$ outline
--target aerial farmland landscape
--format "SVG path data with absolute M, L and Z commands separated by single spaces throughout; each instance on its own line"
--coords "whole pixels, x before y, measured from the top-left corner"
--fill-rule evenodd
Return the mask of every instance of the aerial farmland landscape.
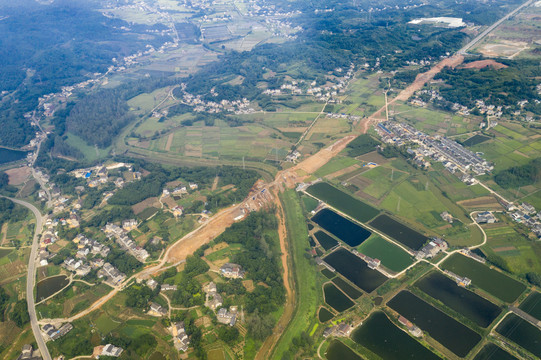
M 0 0 L 0 214 L 0 360 L 128 359 L 173 360 L 184 359 L 237 360 L 254 359 L 401 360 L 405 359 L 532 360 L 541 358 L 541 2 L 534 0 L 375 0 L 17 0 Z

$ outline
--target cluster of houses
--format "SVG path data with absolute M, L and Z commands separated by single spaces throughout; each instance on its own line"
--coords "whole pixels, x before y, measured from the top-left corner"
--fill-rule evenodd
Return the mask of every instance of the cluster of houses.
M 223 303 L 223 299 L 221 295 L 217 292 L 217 288 L 215 282 L 211 282 L 206 285 L 205 285 L 203 289 L 206 295 L 205 304 L 205 306 L 209 308 L 214 311 L 221 307 Z
M 351 333 L 353 329 L 353 327 L 348 323 L 344 322 L 340 323 L 340 324 L 329 327 L 326 328 L 323 332 L 323 338 L 327 338 L 331 336 L 338 337 L 348 337 Z
M 417 148 L 409 150 L 425 166 L 424 158 L 428 158 L 440 162 L 452 173 L 459 171 L 466 173 L 471 172 L 478 176 L 493 171 L 493 165 L 489 163 L 478 155 L 465 148 L 455 141 L 439 135 L 431 136 L 417 130 L 408 124 L 391 121 L 386 121 L 377 125 L 376 130 L 385 143 L 400 146 L 410 143 L 416 144 Z
M 415 253 L 415 257 L 419 260 L 425 258 L 432 258 L 440 252 L 446 251 L 448 248 L 448 244 L 442 239 L 437 237 L 433 237 L 428 244 Z
M 161 317 L 167 315 L 167 309 L 164 308 L 164 307 L 157 303 L 151 301 L 150 306 L 148 313 L 149 315 Z
M 282 84 L 279 88 L 273 89 L 265 89 L 264 94 L 276 96 L 280 96 L 285 94 L 296 95 L 310 95 L 315 97 L 319 101 L 329 101 L 329 103 L 337 103 L 340 101 L 336 98 L 340 93 L 344 92 L 353 76 L 354 75 L 355 67 L 352 62 L 347 70 L 340 68 L 335 69 L 335 74 L 343 74 L 343 76 L 337 77 L 332 85 L 326 85 L 318 86 L 315 80 L 309 83 L 303 80 L 295 80 Z
M 126 168 L 131 175 L 128 176 L 129 179 L 137 180 L 141 178 L 141 172 L 133 171 L 133 167 L 131 164 L 121 163 L 112 163 L 108 165 L 101 165 L 92 167 L 73 170 L 70 174 L 77 178 L 85 179 L 88 187 L 93 188 L 97 187 L 110 181 L 114 182 L 116 188 L 122 188 L 125 183 L 124 177 L 116 177 L 114 180 L 109 178 L 109 171 L 113 170 Z
M 69 257 L 64 260 L 63 266 L 68 270 L 82 277 L 86 276 L 91 270 L 101 268 L 105 264 L 104 260 L 110 252 L 110 248 L 94 240 L 87 237 L 83 234 L 79 234 L 72 240 L 77 246 L 77 251 L 75 255 L 76 259 Z M 93 255 L 93 258 L 88 263 L 85 261 L 89 255 Z
M 228 308 L 222 307 L 223 303 L 223 297 L 218 293 L 216 283 L 211 282 L 202 287 L 206 295 L 205 302 L 205 306 L 216 312 L 217 322 L 231 326 L 234 326 L 237 320 L 238 312 L 238 306 L 231 306 Z M 245 273 L 240 265 L 228 263 L 221 267 L 220 272 L 223 277 L 237 279 L 244 278 Z
M 112 286 L 116 286 L 123 282 L 126 278 L 125 274 L 121 272 L 112 265 L 106 261 L 101 269 L 99 269 L 97 274 L 98 278 L 106 278 L 105 282 Z
M 193 107 L 193 111 L 198 112 L 216 113 L 227 112 L 231 112 L 235 114 L 250 114 L 256 111 L 251 107 L 248 99 L 244 98 L 240 100 L 222 100 L 218 102 L 212 101 L 205 101 L 201 95 L 194 95 L 186 91 L 186 84 L 182 83 L 180 87 L 181 93 L 178 97 L 181 103 Z M 217 96 L 219 95 L 214 89 L 210 92 L 212 96 Z
M 56 327 L 51 324 L 47 324 L 43 326 L 42 327 L 42 331 L 44 332 L 48 339 L 54 341 L 65 335 L 70 332 L 73 328 L 73 325 L 70 323 L 66 323 L 61 326 L 61 327 L 57 329 Z
M 128 237 L 128 232 L 137 228 L 138 222 L 134 219 L 131 219 L 122 221 L 122 228 L 118 225 L 111 223 L 107 223 L 103 230 L 108 238 L 115 238 L 115 240 L 121 248 L 125 250 L 141 262 L 144 263 L 150 255 L 146 250 L 136 244 L 133 240 Z
M 189 337 L 186 333 L 184 323 L 182 322 L 176 322 L 171 324 L 170 332 L 172 333 L 174 346 L 177 351 L 181 351 L 186 352 L 190 343 Z
M 511 204 L 506 204 L 506 209 L 513 220 L 518 223 L 522 224 L 528 228 L 539 238 L 541 238 L 541 212 L 537 212 L 534 206 L 528 203 L 524 202 L 519 205 L 515 206 Z

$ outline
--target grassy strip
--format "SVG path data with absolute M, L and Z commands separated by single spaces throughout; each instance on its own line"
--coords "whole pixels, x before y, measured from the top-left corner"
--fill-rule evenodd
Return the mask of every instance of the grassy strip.
M 272 359 L 281 359 L 283 354 L 290 348 L 292 339 L 303 331 L 308 331 L 311 324 L 317 322 L 316 313 L 318 301 L 318 294 L 315 284 L 317 283 L 316 272 L 309 260 L 304 257 L 304 249 L 307 245 L 307 240 L 308 234 L 305 220 L 300 205 L 298 195 L 292 190 L 288 190 L 280 195 L 284 210 L 290 248 L 292 259 L 292 270 L 294 274 L 295 287 L 296 291 L 296 308 L 292 319 L 280 338 L 273 352 Z

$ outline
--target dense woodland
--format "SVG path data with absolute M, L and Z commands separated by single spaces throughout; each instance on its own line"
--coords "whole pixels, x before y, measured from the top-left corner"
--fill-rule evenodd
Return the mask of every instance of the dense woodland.
M 186 167 L 172 168 L 167 168 L 156 164 L 144 163 L 145 170 L 150 171 L 149 175 L 145 176 L 140 180 L 128 184 L 109 199 L 108 203 L 115 205 L 133 205 L 147 198 L 160 195 L 165 184 L 170 181 L 176 180 L 180 178 L 188 182 L 193 182 L 203 186 L 210 185 L 216 176 L 220 176 L 220 181 L 222 185 L 235 184 L 235 189 L 212 195 L 207 198 L 208 205 L 208 209 L 211 210 L 229 205 L 244 198 L 248 195 L 249 191 L 259 177 L 258 173 L 253 170 L 245 170 L 230 166 L 224 166 L 216 168 L 204 167 L 200 167 L 190 168 Z
M 440 88 L 440 93 L 446 101 L 437 103 L 440 107 L 448 110 L 455 102 L 471 108 L 475 107 L 475 100 L 483 100 L 488 105 L 508 107 L 503 109 L 504 113 L 510 114 L 516 110 L 522 109 L 541 115 L 541 104 L 534 101 L 541 99 L 536 87 L 539 83 L 536 79 L 541 76 L 541 69 L 537 60 L 505 60 L 499 59 L 498 61 L 509 67 L 497 70 L 491 67 L 486 67 L 482 69 L 476 69 L 446 68 L 434 78 L 444 80 L 446 85 Z M 523 107 L 519 106 L 518 102 L 525 100 L 529 101 Z
M 524 165 L 512 167 L 508 169 L 501 171 L 497 174 L 494 177 L 495 182 L 504 189 L 517 188 L 533 184 L 541 180 L 541 158 L 537 158 Z
M 239 243 L 243 245 L 243 250 L 233 256 L 231 261 L 240 265 L 247 271 L 246 277 L 253 280 L 256 285 L 254 291 L 246 294 L 244 308 L 247 312 L 247 328 L 250 335 L 258 340 L 262 340 L 270 334 L 276 321 L 272 314 L 285 302 L 285 289 L 283 283 L 282 274 L 279 263 L 280 255 L 277 233 L 277 221 L 275 215 L 272 211 L 252 213 L 243 221 L 232 225 L 221 235 L 215 239 L 216 244 L 223 241 L 229 244 Z M 264 282 L 265 286 L 259 284 Z
M 121 29 L 124 25 L 126 29 L 130 25 L 118 19 L 109 19 L 94 9 L 101 4 L 94 1 L 78 1 L 60 0 L 48 5 L 40 5 L 37 1 L 20 0 L 16 1 L 0 1 L 0 7 L 3 18 L 0 22 L 0 31 L 3 35 L 0 39 L 0 91 L 10 92 L 0 103 L 0 124 L 3 130 L 0 134 L 0 144 L 14 147 L 26 145 L 36 132 L 22 115 L 37 108 L 39 96 L 59 91 L 60 87 L 87 80 L 89 75 L 96 72 L 105 72 L 112 63 L 112 58 L 121 58 L 144 48 L 148 44 L 158 47 L 170 38 L 159 35 L 149 35 L 145 31 L 154 27 L 141 25 L 130 31 Z M 145 40 L 141 39 L 139 34 L 135 30 L 145 34 Z
M 367 153 L 373 151 L 375 151 L 377 146 L 381 143 L 367 134 L 361 134 L 347 145 L 347 151 L 348 155 L 352 157 L 356 157 Z
M 15 222 L 23 220 L 28 216 L 28 210 L 24 207 L 20 206 L 16 206 L 13 202 L 5 198 L 0 198 L 0 229 L 5 222 Z

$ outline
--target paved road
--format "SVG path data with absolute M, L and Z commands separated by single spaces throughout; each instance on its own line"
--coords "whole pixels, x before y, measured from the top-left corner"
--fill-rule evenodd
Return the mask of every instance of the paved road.
M 533 2 L 533 0 L 529 0 L 509 13 L 493 24 L 462 48 L 458 52 L 458 54 L 464 54 L 470 49 L 481 41 L 485 37 L 503 22 L 508 19 L 522 9 L 527 6 L 531 5 Z
M 27 284 L 26 289 L 28 310 L 33 333 L 41 353 L 44 360 L 52 360 L 45 342 L 39 327 L 35 307 L 34 291 L 33 291 L 35 283 L 37 267 L 37 257 L 39 245 L 39 237 L 42 231 L 43 221 L 40 211 L 33 205 L 25 201 L 17 199 L 9 198 L 9 199 L 17 204 L 24 206 L 31 210 L 36 218 L 36 223 L 32 246 L 29 260 L 27 278 Z

